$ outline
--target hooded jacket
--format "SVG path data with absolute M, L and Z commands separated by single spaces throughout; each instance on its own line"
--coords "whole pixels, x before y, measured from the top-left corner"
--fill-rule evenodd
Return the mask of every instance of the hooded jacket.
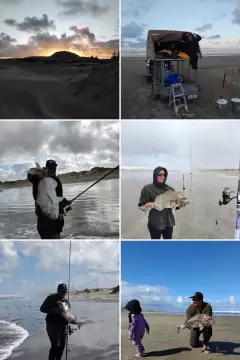
M 146 185 L 142 188 L 140 197 L 138 205 L 140 207 L 144 206 L 147 202 L 154 202 L 157 196 L 164 193 L 168 190 L 175 190 L 166 184 L 168 173 L 167 169 L 162 167 L 156 167 L 153 172 L 153 183 Z M 173 227 L 175 224 L 175 220 L 171 209 L 163 209 L 161 212 L 155 209 L 151 209 L 149 213 L 148 221 L 151 226 L 158 230 L 162 230 L 168 227 Z M 165 170 L 164 171 L 166 175 L 164 183 L 158 183 L 157 179 L 158 175 L 161 170 Z

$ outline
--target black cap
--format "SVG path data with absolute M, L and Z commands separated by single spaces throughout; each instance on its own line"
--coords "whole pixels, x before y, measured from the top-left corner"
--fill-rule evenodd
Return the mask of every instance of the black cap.
M 203 300 L 203 294 L 200 292 L 195 292 L 193 296 L 189 297 L 195 301 L 196 300 Z
M 57 163 L 53 160 L 49 159 L 51 160 L 47 160 L 46 162 L 46 166 L 45 164 L 46 168 L 52 167 L 56 167 L 57 165 Z
M 59 284 L 57 290 L 61 292 L 67 292 L 68 290 L 67 285 L 63 283 L 61 284 Z

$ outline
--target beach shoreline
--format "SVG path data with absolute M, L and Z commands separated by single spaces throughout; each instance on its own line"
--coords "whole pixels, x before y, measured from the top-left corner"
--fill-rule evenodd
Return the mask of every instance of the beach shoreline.
M 61 179 L 62 184 L 71 184 L 75 183 L 77 184 L 79 183 L 94 182 L 101 178 L 104 174 L 99 174 L 101 175 L 83 176 L 78 177 L 72 176 L 60 176 L 60 181 Z M 0 190 L 10 189 L 14 188 L 31 187 L 31 183 L 27 180 L 20 180 L 18 183 L 18 181 L 11 183 L 12 182 L 6 183 L 4 183 L 0 184 Z M 117 173 L 112 173 L 107 176 L 102 180 L 119 179 L 119 174 Z
M 190 359 L 201 360 L 203 355 L 200 348 L 192 349 L 189 344 L 189 330 L 183 330 L 178 334 L 176 328 L 184 322 L 185 315 L 166 314 L 162 314 L 155 312 L 144 312 L 146 319 L 149 323 L 150 327 L 150 335 L 145 335 L 143 341 L 148 357 L 154 360 L 161 358 L 164 360 L 186 360 Z M 228 359 L 236 359 L 236 355 L 240 356 L 240 348 L 238 332 L 240 324 L 240 316 L 218 316 L 213 327 L 213 336 L 210 341 L 212 353 L 207 358 L 213 360 L 223 355 L 228 355 Z M 122 334 L 121 339 L 122 343 L 121 350 L 122 355 L 121 360 L 128 360 L 132 359 L 135 352 L 135 348 L 128 339 L 128 317 L 126 311 L 122 311 Z

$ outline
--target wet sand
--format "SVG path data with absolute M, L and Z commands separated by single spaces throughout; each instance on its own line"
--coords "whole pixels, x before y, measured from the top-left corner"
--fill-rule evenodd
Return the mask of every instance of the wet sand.
M 210 56 L 199 60 L 199 68 L 198 83 L 202 86 L 202 91 L 198 99 L 188 103 L 189 107 L 189 113 L 193 113 L 195 118 L 206 119 L 218 119 L 220 118 L 216 111 L 216 102 L 220 95 L 224 73 L 227 70 L 226 82 L 223 97 L 228 100 L 235 97 L 239 97 L 240 85 L 240 56 Z M 152 84 L 147 82 L 145 58 L 141 57 L 123 57 L 121 62 L 122 66 L 122 117 L 124 119 L 157 119 L 176 118 L 171 109 L 168 108 L 168 103 L 164 101 L 152 99 Z M 231 103 L 228 107 L 228 113 L 222 118 L 236 118 L 236 115 L 231 113 Z M 240 118 L 240 113 L 237 117 Z
M 150 328 L 150 335 L 145 335 L 143 342 L 144 345 L 149 358 L 156 360 L 160 358 L 163 360 L 182 360 L 193 359 L 197 360 L 204 359 L 214 360 L 224 355 L 228 355 L 228 359 L 240 359 L 240 344 L 239 337 L 240 317 L 228 316 L 216 317 L 216 323 L 213 328 L 213 335 L 211 342 L 212 353 L 209 356 L 202 353 L 200 348 L 192 349 L 189 345 L 188 338 L 189 334 L 188 330 L 183 330 L 177 335 L 176 326 L 181 325 L 184 319 L 184 315 L 169 315 L 154 313 L 145 313 L 146 320 L 149 322 Z M 121 360 L 132 360 L 135 353 L 135 348 L 128 339 L 128 325 L 127 312 L 122 312 L 122 325 Z
M 185 208 L 178 210 L 175 215 L 176 225 L 174 228 L 173 239 L 233 239 L 234 235 L 236 201 L 234 200 L 226 206 L 219 207 L 218 200 L 222 193 L 223 187 L 230 186 L 233 190 L 237 190 L 237 176 L 232 176 L 217 174 L 193 173 L 192 184 L 190 174 L 185 173 L 185 193 L 192 202 Z M 152 171 L 130 171 L 122 170 L 121 191 L 121 202 L 122 206 L 121 215 L 121 235 L 122 239 L 150 239 L 147 227 L 148 214 L 139 210 L 138 205 L 141 190 L 143 186 L 152 182 Z M 177 190 L 182 191 L 183 184 L 182 180 L 183 172 L 169 172 L 168 184 Z M 218 225 L 215 224 L 218 218 Z
M 0 90 L 1 94 L 0 107 L 0 119 L 119 119 L 119 62 L 86 65 L 82 64 L 49 64 L 41 62 L 23 62 L 16 60 L 2 60 L 0 68 Z

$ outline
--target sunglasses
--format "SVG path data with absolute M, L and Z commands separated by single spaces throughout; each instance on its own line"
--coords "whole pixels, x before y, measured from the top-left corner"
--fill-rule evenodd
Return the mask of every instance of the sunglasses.
M 159 173 L 158 176 L 161 177 L 165 177 L 166 176 L 165 173 Z

